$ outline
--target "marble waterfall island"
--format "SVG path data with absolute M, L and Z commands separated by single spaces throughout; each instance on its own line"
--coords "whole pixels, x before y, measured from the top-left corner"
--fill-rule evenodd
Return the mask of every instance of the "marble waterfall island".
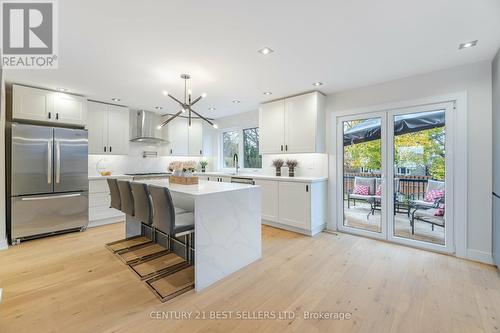
M 206 181 L 200 180 L 199 184 L 191 185 L 170 184 L 168 180 L 146 180 L 142 182 L 147 184 L 166 187 L 170 190 L 175 206 L 194 212 L 195 222 L 195 290 L 199 291 L 220 280 L 234 272 L 255 261 L 261 257 L 261 187 L 252 185 Z M 127 232 L 127 236 L 132 236 L 131 232 Z M 133 229 L 127 226 L 127 230 Z

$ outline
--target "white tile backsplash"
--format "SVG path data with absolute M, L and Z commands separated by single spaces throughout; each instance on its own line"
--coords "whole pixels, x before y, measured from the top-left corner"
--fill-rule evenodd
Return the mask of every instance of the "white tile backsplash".
M 144 151 L 159 151 L 157 146 L 150 146 L 138 143 L 130 142 L 129 155 L 89 155 L 88 162 L 88 172 L 89 176 L 94 176 L 98 175 L 97 169 L 98 165 L 103 169 L 110 171 L 114 174 L 118 174 L 144 172 L 166 172 L 171 161 L 185 161 L 192 160 L 199 161 L 206 158 L 199 157 L 169 156 L 149 157 L 145 158 L 142 156 Z M 211 164 L 209 161 L 209 169 Z

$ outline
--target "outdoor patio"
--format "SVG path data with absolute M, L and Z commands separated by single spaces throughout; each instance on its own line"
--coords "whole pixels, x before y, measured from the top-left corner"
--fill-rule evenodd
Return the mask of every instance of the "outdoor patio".
M 394 216 L 395 220 L 395 236 L 400 237 L 429 242 L 437 244 L 444 245 L 445 237 L 444 228 L 439 226 L 435 226 L 433 231 L 431 224 L 420 221 L 415 221 L 415 231 L 413 235 L 412 232 L 410 222 L 406 213 L 398 213 Z M 347 208 L 347 201 L 345 201 L 344 218 L 344 224 L 351 227 L 373 231 L 380 232 L 381 220 L 381 211 L 375 211 L 374 214 L 367 217 L 371 210 L 368 203 L 357 201 L 354 207 L 351 202 L 350 208 Z

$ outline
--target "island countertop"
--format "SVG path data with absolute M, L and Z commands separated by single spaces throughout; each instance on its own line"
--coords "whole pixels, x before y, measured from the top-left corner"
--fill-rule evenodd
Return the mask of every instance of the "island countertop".
M 198 196 L 218 193 L 234 191 L 257 187 L 259 186 L 253 185 L 235 183 L 215 182 L 211 181 L 199 180 L 199 184 L 191 185 L 171 184 L 168 179 L 156 179 L 154 180 L 137 180 L 137 182 L 146 183 L 144 184 L 166 187 L 172 192 L 175 192 L 189 195 Z

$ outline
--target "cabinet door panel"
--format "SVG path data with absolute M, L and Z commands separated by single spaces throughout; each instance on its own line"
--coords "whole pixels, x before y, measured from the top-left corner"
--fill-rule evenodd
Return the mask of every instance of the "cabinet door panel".
M 130 117 L 128 108 L 108 105 L 108 146 L 110 154 L 119 155 L 124 155 L 128 154 L 129 146 L 129 119 Z
M 284 124 L 285 100 L 278 100 L 278 101 L 267 103 L 260 106 L 259 113 L 259 144 L 260 153 L 279 153 L 283 152 L 284 146 L 284 132 L 285 134 Z
M 285 99 L 285 151 L 292 153 L 304 153 L 315 152 L 316 125 L 317 115 L 317 93 L 312 93 L 293 97 Z
M 262 198 L 261 203 L 262 219 L 274 222 L 278 222 L 279 186 L 277 181 L 255 180 L 255 184 L 261 186 Z
M 53 108 L 52 110 L 57 122 L 62 123 L 68 124 L 85 125 L 86 121 L 86 102 L 84 98 L 77 96 L 70 95 L 61 93 L 51 93 L 52 103 Z
M 88 113 L 87 111 L 88 121 L 87 125 L 88 133 L 88 148 L 89 154 L 104 154 L 104 147 L 106 147 L 106 153 L 108 150 L 107 133 L 108 121 L 107 108 L 106 104 L 99 103 L 93 102 L 88 102 Z
M 311 204 L 310 199 L 310 184 L 295 182 L 279 182 L 279 222 L 291 226 L 308 230 L 310 229 Z
M 193 120 L 191 126 L 188 130 L 189 134 L 188 142 L 189 146 L 189 156 L 202 156 L 203 152 L 203 125 L 201 120 Z
M 48 91 L 16 85 L 13 85 L 13 101 L 12 110 L 14 119 L 22 119 L 40 121 L 51 121 L 55 119 L 53 114 L 49 116 L 50 100 Z
M 188 155 L 188 123 L 187 119 L 178 117 L 171 122 L 168 127 L 168 135 L 170 143 L 169 147 L 170 155 L 184 156 Z

